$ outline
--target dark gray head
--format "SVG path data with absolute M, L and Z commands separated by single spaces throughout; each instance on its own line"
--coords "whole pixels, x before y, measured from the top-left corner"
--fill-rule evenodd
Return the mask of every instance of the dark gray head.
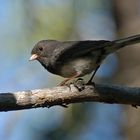
M 40 57 L 45 57 L 49 56 L 50 52 L 51 54 L 52 52 L 56 46 L 54 45 L 59 42 L 55 40 L 42 40 L 38 42 L 34 47 L 31 52 L 32 57 L 34 55 L 36 55 L 37 58 L 33 59 L 35 58 L 32 59 L 31 57 L 30 60 L 34 60 Z
M 33 60 L 37 60 L 46 68 L 49 63 L 49 59 L 51 56 L 53 51 L 56 47 L 57 46 L 56 44 L 60 41 L 52 40 L 41 40 L 43 41 L 39 41 L 34 47 L 31 52 L 31 56 L 29 60 L 31 61 Z

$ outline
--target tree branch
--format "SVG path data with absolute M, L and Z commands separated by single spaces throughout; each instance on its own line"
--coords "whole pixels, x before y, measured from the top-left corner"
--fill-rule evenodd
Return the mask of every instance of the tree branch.
M 45 89 L 30 90 L 26 91 L 22 91 L 11 93 L 1 93 L 0 96 L 0 111 L 10 111 L 15 110 L 28 109 L 42 107 L 49 107 L 57 105 L 67 105 L 72 103 L 89 102 L 100 102 L 109 103 L 126 104 L 135 106 L 135 107 L 140 105 L 140 88 L 134 88 L 115 85 L 95 84 L 95 89 L 93 85 L 86 85 L 82 91 L 79 91 L 74 85 L 70 85 L 70 87 L 64 86 L 51 88 Z

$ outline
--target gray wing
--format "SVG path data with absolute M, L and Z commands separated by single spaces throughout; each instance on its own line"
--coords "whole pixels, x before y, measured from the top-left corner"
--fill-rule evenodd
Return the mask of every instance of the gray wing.
M 110 41 L 103 40 L 95 41 L 88 40 L 86 41 L 74 41 L 60 42 L 59 45 L 58 44 L 53 52 L 52 59 L 51 58 L 52 62 L 50 63 L 54 64 L 58 64 L 66 60 L 71 58 L 78 57 L 85 55 L 89 55 L 87 54 L 90 53 L 94 51 L 96 51 L 107 46 L 109 46 L 113 43 Z

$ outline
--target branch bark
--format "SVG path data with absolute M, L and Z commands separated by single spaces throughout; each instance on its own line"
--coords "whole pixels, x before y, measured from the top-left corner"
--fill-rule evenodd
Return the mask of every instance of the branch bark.
M 64 86 L 51 88 L 43 89 L 30 90 L 26 91 L 22 91 L 11 93 L 1 93 L 0 96 L 0 111 L 7 111 L 18 110 L 35 108 L 42 107 L 49 107 L 57 105 L 67 105 L 72 103 L 89 102 L 98 102 L 122 104 L 126 104 L 135 106 L 135 107 L 140 105 L 140 88 L 134 88 L 121 86 L 117 85 L 97 84 L 95 86 L 91 85 L 86 85 L 82 91 L 79 91 L 74 85 L 70 85 L 70 87 Z

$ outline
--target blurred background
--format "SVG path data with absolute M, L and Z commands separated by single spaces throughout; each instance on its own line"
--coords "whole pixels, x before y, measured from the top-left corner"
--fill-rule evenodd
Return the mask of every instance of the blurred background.
M 140 33 L 140 0 L 76 0 L 29 0 L 25 2 L 24 0 L 0 0 L 0 64 L 1 68 L 0 75 L 0 92 L 15 91 L 22 90 L 43 88 L 56 86 L 63 79 L 49 73 L 37 62 L 29 62 L 30 52 L 36 42 L 43 39 L 69 40 L 104 39 L 111 40 Z M 43 108 L 29 110 L 6 112 L 0 112 L 0 140 L 63 140 L 61 139 L 70 140 L 140 140 L 140 108 L 136 109 L 130 106 L 125 106 L 112 104 L 90 103 L 71 104 L 67 109 L 61 107 Z M 140 67 L 140 61 L 139 57 L 140 51 L 140 44 L 127 47 L 122 49 L 118 52 L 109 56 L 96 74 L 96 82 L 104 82 L 130 86 L 140 86 L 140 79 L 139 75 Z

